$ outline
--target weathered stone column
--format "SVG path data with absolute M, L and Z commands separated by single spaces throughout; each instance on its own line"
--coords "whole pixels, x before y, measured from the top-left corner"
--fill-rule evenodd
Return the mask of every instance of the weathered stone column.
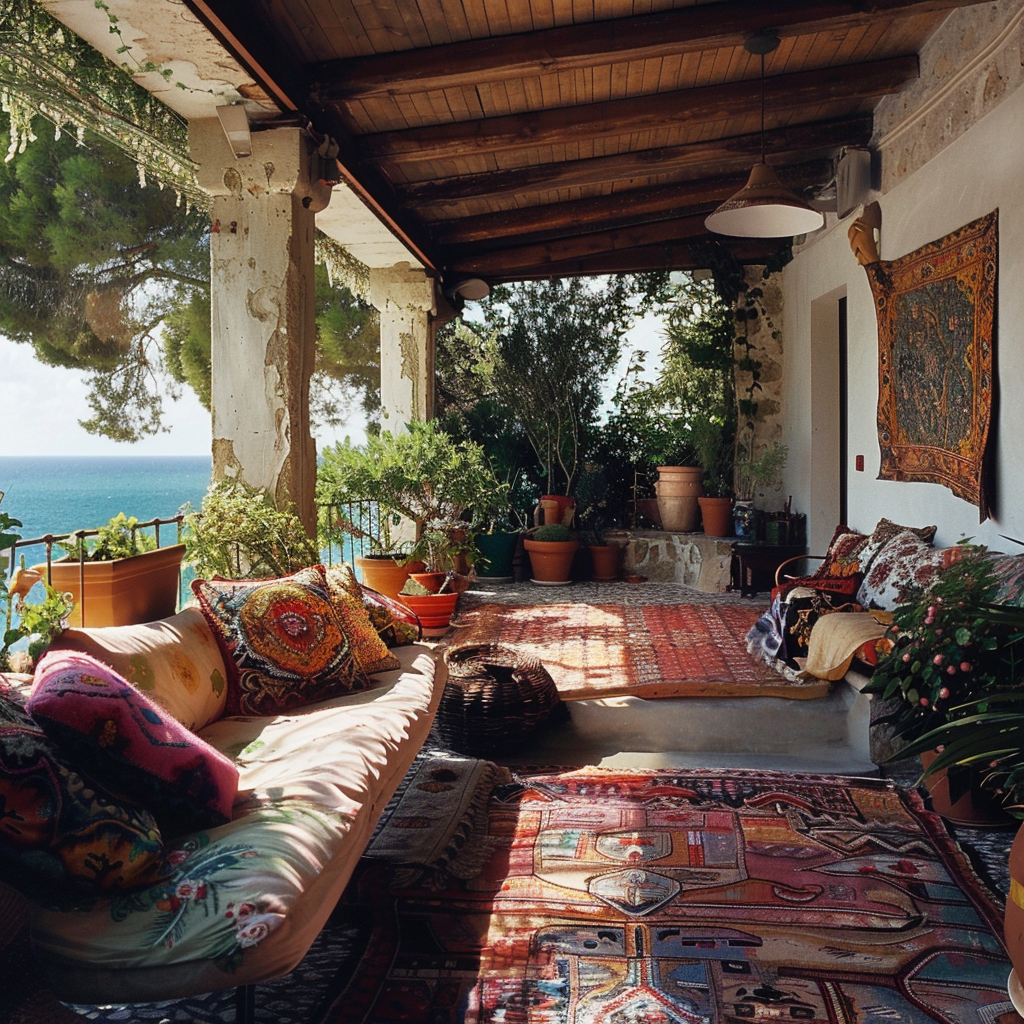
M 416 420 L 426 420 L 432 417 L 434 404 L 434 325 L 432 314 L 436 312 L 434 283 L 423 270 L 400 264 L 390 268 L 372 269 L 370 273 L 370 300 L 380 313 L 381 365 L 381 430 L 397 433 Z
M 191 153 L 200 165 L 200 185 L 213 197 L 211 248 L 213 479 L 240 477 L 253 486 L 265 488 L 279 506 L 292 502 L 311 536 L 315 529 L 316 450 L 310 431 L 308 397 L 315 356 L 314 215 L 326 205 L 330 193 L 310 175 L 312 146 L 303 132 L 291 127 L 252 133 L 252 156 L 234 158 L 218 119 L 191 122 L 190 135 Z

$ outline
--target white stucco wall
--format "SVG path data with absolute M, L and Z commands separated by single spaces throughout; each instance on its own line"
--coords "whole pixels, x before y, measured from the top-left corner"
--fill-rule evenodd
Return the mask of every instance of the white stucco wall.
M 999 256 L 996 329 L 997 407 L 993 422 L 995 450 L 995 515 L 980 526 L 978 510 L 939 484 L 878 481 L 879 457 L 876 426 L 877 380 L 877 334 L 875 314 L 867 277 L 849 249 L 847 231 L 853 216 L 837 224 L 832 216 L 822 234 L 801 250 L 782 276 L 785 310 L 785 442 L 791 447 L 785 482 L 797 510 L 808 510 L 811 550 L 820 553 L 838 522 L 837 365 L 833 325 L 836 296 L 847 295 L 850 390 L 848 490 L 849 525 L 868 531 L 882 515 L 908 525 L 938 524 L 937 544 L 950 544 L 965 536 L 1000 550 L 1022 550 L 999 535 L 1024 539 L 1024 285 L 1024 88 L 1019 88 L 941 152 L 878 198 L 882 209 L 880 252 L 884 261 L 899 257 L 999 208 Z M 857 454 L 865 456 L 864 472 L 853 469 Z

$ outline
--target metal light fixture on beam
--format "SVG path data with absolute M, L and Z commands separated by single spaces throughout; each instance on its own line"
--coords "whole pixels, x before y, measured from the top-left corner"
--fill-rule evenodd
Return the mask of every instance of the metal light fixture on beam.
M 761 160 L 753 168 L 745 187 L 720 205 L 705 221 L 706 228 L 714 233 L 739 237 L 778 238 L 807 234 L 821 227 L 824 222 L 823 214 L 812 209 L 804 200 L 781 184 L 774 170 L 765 160 L 765 83 L 764 60 L 766 54 L 774 51 L 779 45 L 779 37 L 771 31 L 762 31 L 748 38 L 744 45 L 749 53 L 759 55 L 761 62 L 760 82 L 761 100 Z
M 248 157 L 252 155 L 252 143 L 247 113 L 243 104 L 217 105 L 216 112 L 232 152 L 236 158 Z

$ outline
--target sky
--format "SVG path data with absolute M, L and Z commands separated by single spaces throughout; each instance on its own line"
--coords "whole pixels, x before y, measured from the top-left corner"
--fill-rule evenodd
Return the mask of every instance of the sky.
M 110 455 L 138 456 L 209 455 L 211 448 L 211 418 L 190 389 L 183 387 L 180 401 L 165 401 L 165 420 L 171 430 L 130 445 L 89 434 L 77 422 L 92 415 L 86 400 L 86 372 L 48 366 L 37 361 L 29 344 L 12 342 L 0 335 L 0 456 L 39 456 L 52 455 L 81 456 Z M 631 348 L 650 350 L 649 366 L 662 345 L 660 322 L 654 317 L 646 317 L 626 336 Z M 362 433 L 361 421 L 335 429 L 319 431 L 316 436 L 318 450 L 351 434 L 356 441 Z M 628 352 L 610 381 L 606 381 L 606 394 L 612 394 L 628 358 Z

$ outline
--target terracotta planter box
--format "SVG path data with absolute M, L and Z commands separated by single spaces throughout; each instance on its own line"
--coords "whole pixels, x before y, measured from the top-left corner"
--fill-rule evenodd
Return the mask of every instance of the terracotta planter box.
M 174 614 L 177 609 L 180 580 L 180 565 L 185 552 L 185 544 L 175 544 L 127 558 L 111 561 L 83 562 L 62 559 L 51 563 L 51 585 L 58 591 L 71 593 L 75 604 L 68 625 L 76 627 L 120 626 L 151 622 Z M 35 566 L 46 577 L 46 566 Z

